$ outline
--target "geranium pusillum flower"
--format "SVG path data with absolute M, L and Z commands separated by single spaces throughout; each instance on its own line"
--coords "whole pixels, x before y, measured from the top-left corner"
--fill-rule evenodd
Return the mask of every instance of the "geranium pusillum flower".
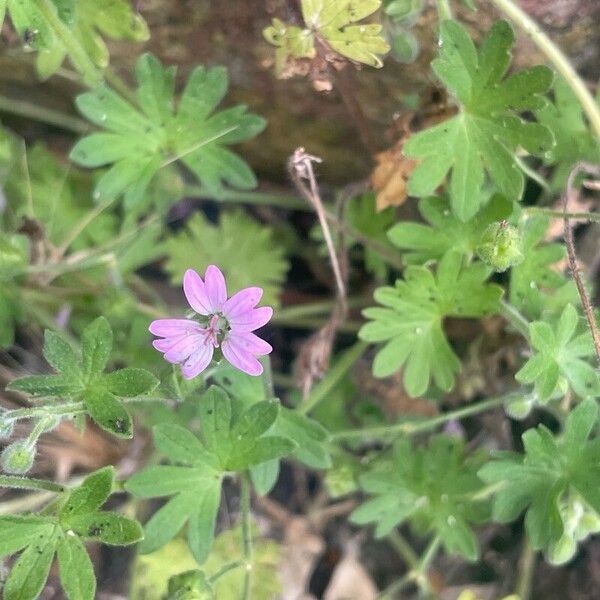
M 273 347 L 252 332 L 266 324 L 271 318 L 273 311 L 271 307 L 256 307 L 263 294 L 262 288 L 251 287 L 240 290 L 228 299 L 225 278 L 218 267 L 211 265 L 206 269 L 204 281 L 195 270 L 187 269 L 183 281 L 183 290 L 188 302 L 197 315 L 195 319 L 162 319 L 153 321 L 149 328 L 151 333 L 161 338 L 154 341 L 153 346 L 162 353 L 168 362 L 181 365 L 182 374 L 187 379 L 194 378 L 207 368 L 213 358 L 214 350 L 220 347 L 223 355 L 233 366 L 251 375 L 262 375 L 263 367 L 256 357 L 269 354 Z

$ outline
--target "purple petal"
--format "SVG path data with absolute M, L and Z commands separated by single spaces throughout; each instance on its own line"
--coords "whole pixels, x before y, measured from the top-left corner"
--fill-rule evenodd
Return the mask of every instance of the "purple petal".
M 187 300 L 193 310 L 202 315 L 208 315 L 212 313 L 211 304 L 206 289 L 206 285 L 198 273 L 191 269 L 189 269 L 184 273 L 183 284 L 183 289 Z
M 155 340 L 152 343 L 153 347 L 161 353 L 165 353 L 185 336 L 178 336 L 180 337 L 163 338 Z
M 191 335 L 180 338 L 164 355 L 164 359 L 171 363 L 181 363 L 189 357 L 195 352 L 204 346 L 206 341 L 205 336 L 201 335 Z
M 263 326 L 271 319 L 274 310 L 270 307 L 260 307 L 258 308 L 249 310 L 238 315 L 232 318 L 228 318 L 229 325 L 231 326 L 231 329 L 237 332 L 250 332 Z
M 224 356 L 233 366 L 250 375 L 257 376 L 262 374 L 263 368 L 261 364 L 252 353 L 246 350 L 243 343 L 239 343 L 238 338 L 227 338 L 222 343 L 221 348 Z
M 247 332 L 240 333 L 231 331 L 228 335 L 228 338 L 233 342 L 235 346 L 240 348 L 245 352 L 250 353 L 257 356 L 264 355 L 271 353 L 273 349 L 271 345 L 253 333 Z
M 199 324 L 194 321 L 186 319 L 160 319 L 152 322 L 149 327 L 149 331 L 153 334 L 162 337 L 176 337 L 187 334 L 196 332 L 202 329 Z
M 259 287 L 249 287 L 239 291 L 226 301 L 223 307 L 223 314 L 228 320 L 240 315 L 252 309 L 257 305 L 261 298 L 263 293 L 263 289 Z
M 205 344 L 191 355 L 186 362 L 182 364 L 182 373 L 185 379 L 191 379 L 195 377 L 205 370 L 212 360 L 214 349 L 211 344 Z
M 208 297 L 212 314 L 213 313 L 221 311 L 227 299 L 227 291 L 224 277 L 219 268 L 213 265 L 209 265 L 206 270 L 204 281 L 206 293 Z

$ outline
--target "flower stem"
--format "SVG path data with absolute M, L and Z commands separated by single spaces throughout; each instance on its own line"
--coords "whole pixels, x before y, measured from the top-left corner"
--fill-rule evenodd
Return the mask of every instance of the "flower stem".
M 299 210 L 310 212 L 311 208 L 309 204 L 295 195 L 278 194 L 258 191 L 250 191 L 224 190 L 217 195 L 208 191 L 200 186 L 194 186 L 190 185 L 185 188 L 185 196 L 192 197 L 206 198 L 223 203 L 244 203 L 258 205 L 275 206 L 292 210 Z
M 65 404 L 41 406 L 12 410 L 4 414 L 5 417 L 14 420 L 18 420 L 36 418 L 51 416 L 58 416 L 78 414 L 86 412 L 85 407 L 83 402 L 74 402 Z
M 253 554 L 251 524 L 250 499 L 250 476 L 246 473 L 242 473 L 240 481 L 240 498 L 241 518 L 243 549 L 243 553 L 245 569 L 242 600 L 251 600 L 251 593 L 253 561 Z
M 369 428 L 341 431 L 332 434 L 332 440 L 385 438 L 400 435 L 412 435 L 431 430 L 452 420 L 463 418 L 484 412 L 492 408 L 506 404 L 522 395 L 517 393 L 507 394 L 507 395 L 489 399 L 473 404 L 427 419 L 405 421 L 393 424 Z
M 359 341 L 343 352 L 341 356 L 335 364 L 328 372 L 325 378 L 315 386 L 309 396 L 295 409 L 302 414 L 306 414 L 313 410 L 322 400 L 326 398 L 335 386 L 351 368 L 362 355 L 368 346 L 367 342 Z
M 522 551 L 518 566 L 518 574 L 515 593 L 520 600 L 529 600 L 531 593 L 531 588 L 532 580 L 535 568 L 536 556 L 535 552 L 526 538 L 524 538 Z
M 31 478 L 14 476 L 0 475 L 0 487 L 7 487 L 17 489 L 21 489 L 42 490 L 51 492 L 62 493 L 67 489 L 65 487 L 54 482 Z
M 94 87 L 100 84 L 102 80 L 102 76 L 93 63 L 87 53 L 71 30 L 61 21 L 57 14 L 56 8 L 51 0 L 34 0 L 36 6 L 53 32 L 63 45 L 69 56 L 72 63 L 81 74 L 86 85 Z
M 529 323 L 525 317 L 512 305 L 504 301 L 501 302 L 500 314 L 511 324 L 513 328 L 521 334 L 527 339 L 529 339 Z
M 402 558 L 409 568 L 413 570 L 417 568 L 419 563 L 419 558 L 410 545 L 398 530 L 393 530 L 388 536 L 388 540 L 401 558 Z
M 22 99 L 17 100 L 1 95 L 0 96 L 0 111 L 13 114 L 56 126 L 68 131 L 80 134 L 86 133 L 90 129 L 90 125 L 81 119 L 55 110 L 32 103 Z
M 245 565 L 245 561 L 240 559 L 229 563 L 220 568 L 217 572 L 208 578 L 209 583 L 213 584 L 219 579 L 229 572 Z
M 512 0 L 492 0 L 496 7 L 514 21 L 531 39 L 546 56 L 564 78 L 578 99 L 596 136 L 600 137 L 600 109 L 585 84 L 575 70 L 566 56 L 542 30 L 536 22 Z

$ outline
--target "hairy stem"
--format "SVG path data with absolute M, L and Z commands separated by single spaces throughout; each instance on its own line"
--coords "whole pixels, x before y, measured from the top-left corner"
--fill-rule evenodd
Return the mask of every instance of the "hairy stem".
M 49 416 L 61 416 L 85 413 L 85 407 L 83 402 L 73 402 L 64 404 L 43 406 L 19 409 L 9 411 L 4 415 L 13 420 L 18 420 L 36 418 L 41 418 Z
M 535 561 L 536 555 L 528 540 L 524 538 L 522 551 L 518 566 L 518 572 L 515 593 L 520 600 L 529 600 L 531 593 L 531 587 L 535 566 Z
M 565 55 L 543 31 L 535 21 L 512 0 L 491 0 L 499 10 L 508 16 L 519 27 L 524 30 L 531 39 L 545 55 L 563 77 L 578 99 L 596 136 L 600 137 L 600 110 L 592 95 Z
M 527 207 L 523 209 L 523 213 L 534 215 L 543 215 L 558 219 L 564 219 L 565 217 L 569 219 L 576 219 L 584 221 L 596 222 L 600 222 L 600 213 L 590 212 L 566 212 L 538 207 Z
M 231 571 L 238 568 L 242 567 L 246 564 L 245 561 L 240 559 L 241 560 L 234 561 L 227 564 L 220 568 L 218 571 L 208 578 L 208 583 L 213 584 L 219 579 Z
M 0 112 L 4 112 L 24 117 L 59 127 L 65 130 L 80 134 L 83 134 L 90 130 L 90 125 L 83 120 L 73 116 L 20 99 L 16 100 L 2 95 L 0 95 Z
M 241 477 L 240 499 L 243 552 L 245 567 L 242 600 L 251 600 L 252 573 L 253 567 L 253 553 L 251 523 L 250 498 L 250 476 L 245 472 Z
M 100 84 L 102 80 L 102 76 L 96 68 L 86 52 L 72 32 L 60 19 L 57 14 L 56 7 L 51 0 L 34 0 L 36 6 L 56 36 L 63 45 L 72 63 L 81 74 L 86 85 L 94 87 Z
M 508 403 L 522 396 L 518 393 L 507 394 L 507 395 L 489 399 L 473 404 L 427 419 L 413 420 L 376 427 L 343 431 L 332 434 L 332 440 L 385 438 L 402 434 L 411 435 L 431 430 L 452 420 L 468 417 Z
M 437 9 L 440 22 L 445 20 L 449 20 L 453 18 L 452 11 L 450 7 L 449 0 L 437 0 Z
M 190 185 L 185 188 L 184 194 L 189 197 L 208 198 L 217 202 L 226 203 L 243 203 L 255 205 L 262 205 L 273 206 L 293 210 L 299 210 L 309 212 L 313 209 L 303 200 L 295 195 L 291 195 L 254 191 L 241 191 L 228 189 L 224 190 L 217 195 L 208 191 L 200 186 Z
M 4 475 L 0 475 L 0 487 L 7 487 L 15 489 L 21 489 L 40 490 L 58 493 L 62 493 L 67 489 L 63 486 L 53 482 L 32 478 Z
M 525 317 L 512 305 L 505 301 L 501 301 L 500 314 L 511 324 L 513 328 L 527 339 L 529 339 L 529 323 Z
M 419 557 L 401 533 L 396 529 L 391 532 L 388 536 L 388 540 L 397 553 L 411 570 L 417 569 L 419 562 Z

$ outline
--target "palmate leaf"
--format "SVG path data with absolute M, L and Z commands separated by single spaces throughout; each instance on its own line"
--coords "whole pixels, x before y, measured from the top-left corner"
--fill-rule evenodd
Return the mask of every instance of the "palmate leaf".
M 567 496 L 574 492 L 581 498 L 587 509 L 600 514 L 600 446 L 598 438 L 589 439 L 597 421 L 598 409 L 595 401 L 588 399 L 575 408 L 568 416 L 562 436 L 553 436 L 549 430 L 542 425 L 535 429 L 530 429 L 523 434 L 524 454 L 500 453 L 496 459 L 483 466 L 478 474 L 489 484 L 501 484 L 500 490 L 495 493 L 493 503 L 493 519 L 500 522 L 511 522 L 526 510 L 525 525 L 530 542 L 535 549 L 550 550 L 562 537 L 565 527 L 560 508 Z
M 559 296 L 558 289 L 565 286 L 567 282 L 566 278 L 552 266 L 566 257 L 566 250 L 563 244 L 555 243 L 545 243 L 544 238 L 549 225 L 549 219 L 544 216 L 533 216 L 527 218 L 521 227 L 522 235 L 522 249 L 524 260 L 511 269 L 509 290 L 510 302 L 529 319 L 539 319 L 549 300 L 548 292 L 552 291 L 555 299 Z
M 106 85 L 77 97 L 78 109 L 92 122 L 106 131 L 86 136 L 76 144 L 71 153 L 72 160 L 78 164 L 93 168 L 108 165 L 112 167 L 99 179 L 94 194 L 99 198 L 113 198 L 125 193 L 125 205 L 132 209 L 141 202 L 156 174 L 165 166 L 179 159 L 194 173 L 210 193 L 219 194 L 224 183 L 247 190 L 257 185 L 251 168 L 239 157 L 224 146 L 252 138 L 264 129 L 265 120 L 248 112 L 243 104 L 215 113 L 215 109 L 225 95 L 229 84 L 227 72 L 223 67 L 206 68 L 199 66 L 192 71 L 176 108 L 174 100 L 175 68 L 164 68 L 157 59 L 148 53 L 139 58 L 136 68 L 137 97 L 141 112 Z
M 358 524 L 376 523 L 376 537 L 384 536 L 407 520 L 421 533 L 433 532 L 438 535 L 448 552 L 461 554 L 470 561 L 478 557 L 478 543 L 469 523 L 482 523 L 488 515 L 489 510 L 486 500 L 477 499 L 477 494 L 484 486 L 476 473 L 482 462 L 481 454 L 465 458 L 463 442 L 444 436 L 438 436 L 433 439 L 429 448 L 412 448 L 408 440 L 399 441 L 395 446 L 392 460 L 383 459 L 360 478 L 361 486 L 371 497 L 351 514 L 352 521 Z
M 302 0 L 301 5 L 305 28 L 289 25 L 275 18 L 272 25 L 264 30 L 263 34 L 267 40 L 278 48 L 276 52 L 276 72 L 281 73 L 288 59 L 313 58 L 316 54 L 315 38 L 325 43 L 343 57 L 378 68 L 382 66 L 381 56 L 386 54 L 391 49 L 381 34 L 382 28 L 381 24 L 356 24 L 375 12 L 381 6 L 381 0 Z
M 397 280 L 395 287 L 384 287 L 376 289 L 374 297 L 385 308 L 369 308 L 363 311 L 364 316 L 372 320 L 360 329 L 359 338 L 369 342 L 386 342 L 385 346 L 376 355 L 373 366 L 374 375 L 380 377 L 389 376 L 405 364 L 403 380 L 406 391 L 413 397 L 419 396 L 427 391 L 431 378 L 441 390 L 449 391 L 454 384 L 455 374 L 460 370 L 460 362 L 451 347 L 443 331 L 443 318 L 448 316 L 463 317 L 479 317 L 496 311 L 502 291 L 498 285 L 484 283 L 491 271 L 482 264 L 467 265 L 459 253 L 451 251 L 445 254 L 440 261 L 435 275 L 426 267 L 409 266 L 405 271 L 403 280 Z
M 145 526 L 145 538 L 140 550 L 145 553 L 153 552 L 168 542 L 188 523 L 188 546 L 199 564 L 206 560 L 212 544 L 217 513 L 220 503 L 222 478 L 227 471 L 244 471 L 252 467 L 290 454 L 295 448 L 295 444 L 287 438 L 265 434 L 278 418 L 279 402 L 266 400 L 256 403 L 236 415 L 230 397 L 220 388 L 212 387 L 202 396 L 200 405 L 201 439 L 179 425 L 171 424 L 158 425 L 154 429 L 154 440 L 159 451 L 168 458 L 171 464 L 147 467 L 128 480 L 125 488 L 137 497 L 171 497 L 154 515 Z
M 454 117 L 412 136 L 404 146 L 405 155 L 422 160 L 410 178 L 409 189 L 413 195 L 424 196 L 432 194 L 451 170 L 449 189 L 452 209 L 459 220 L 466 221 L 478 212 L 485 172 L 489 175 L 497 190 L 510 200 L 520 200 L 524 186 L 524 177 L 515 159 L 516 149 L 522 148 L 531 154 L 541 156 L 553 146 L 553 136 L 548 128 L 538 123 L 526 122 L 516 114 L 521 111 L 540 109 L 545 103 L 543 96 L 552 83 L 552 72 L 545 66 L 533 67 L 503 78 L 510 64 L 510 50 L 514 40 L 514 34 L 509 24 L 503 21 L 495 23 L 478 52 L 465 29 L 456 21 L 445 21 L 441 27 L 441 45 L 438 58 L 432 62 L 433 71 L 456 96 L 460 105 L 459 113 Z
M 0 516 L 0 559 L 21 552 L 14 564 L 4 586 L 4 600 L 35 600 L 43 590 L 55 553 L 58 559 L 60 578 L 65 594 L 69 600 L 94 600 L 96 588 L 96 580 L 90 558 L 82 540 L 98 541 L 121 546 L 134 544 L 142 538 L 142 530 L 139 523 L 113 512 L 100 510 L 112 492 L 114 473 L 113 467 L 106 467 L 88 476 L 79 487 L 69 491 L 64 503 L 53 505 L 58 514 L 5 516 Z
M 575 164 L 580 161 L 585 161 L 593 163 L 600 163 L 600 141 L 593 135 L 584 118 L 581 105 L 569 86 L 562 77 L 556 77 L 554 85 L 554 102 L 546 104 L 536 111 L 536 117 L 539 122 L 547 126 L 554 134 L 557 144 L 545 155 L 544 160 L 546 164 L 555 166 L 550 184 L 553 191 L 558 192 L 564 189 L 568 175 Z
M 535 351 L 531 357 L 515 376 L 519 382 L 527 384 L 533 383 L 539 400 L 543 402 L 550 399 L 561 377 L 565 378 L 574 392 L 582 398 L 600 396 L 600 378 L 596 370 L 584 359 L 596 356 L 590 332 L 581 326 L 584 320 L 578 315 L 574 306 L 568 303 L 554 328 L 548 322 L 538 321 L 529 324 L 531 343 Z M 577 334 L 578 329 L 584 331 Z
M 513 203 L 496 193 L 482 209 L 467 222 L 463 222 L 452 214 L 448 201 L 442 198 L 434 197 L 424 198 L 419 201 L 419 212 L 429 225 L 413 222 L 399 222 L 388 231 L 388 237 L 394 245 L 405 251 L 402 260 L 407 264 L 419 264 L 438 259 L 448 251 L 453 250 L 459 252 L 467 257 L 472 257 L 481 240 L 482 235 L 489 224 L 509 218 L 513 210 Z
M 52 0 L 57 8 L 58 16 L 71 31 L 71 35 L 77 40 L 96 66 L 105 68 L 109 62 L 109 52 L 102 36 L 113 39 L 120 39 L 141 42 L 149 39 L 149 30 L 142 16 L 133 9 L 129 0 Z M 43 47 L 36 59 L 36 66 L 39 74 L 44 80 L 54 74 L 62 64 L 67 54 L 65 46 L 57 36 L 52 36 L 50 42 Z
M 113 348 L 113 333 L 105 317 L 99 317 L 83 330 L 80 350 L 72 346 L 61 334 L 46 330 L 43 352 L 48 363 L 57 371 L 58 375 L 35 375 L 14 379 L 6 389 L 23 392 L 35 397 L 44 397 L 55 396 L 83 402 L 90 417 L 102 428 L 119 437 L 131 438 L 133 434 L 133 422 L 121 399 L 145 394 L 155 389 L 159 382 L 152 374 L 145 370 L 134 368 L 124 368 L 108 374 L 104 373 Z
M 271 228 L 258 222 L 241 210 L 236 210 L 231 212 L 222 212 L 219 224 L 214 226 L 200 213 L 195 213 L 186 224 L 186 229 L 171 236 L 165 242 L 165 249 L 168 256 L 166 267 L 173 283 L 179 284 L 186 269 L 192 268 L 202 273 L 209 264 L 218 264 L 226 277 L 230 293 L 249 286 L 258 286 L 264 289 L 263 303 L 278 307 L 280 290 L 289 266 L 285 256 L 284 247 L 276 242 Z

